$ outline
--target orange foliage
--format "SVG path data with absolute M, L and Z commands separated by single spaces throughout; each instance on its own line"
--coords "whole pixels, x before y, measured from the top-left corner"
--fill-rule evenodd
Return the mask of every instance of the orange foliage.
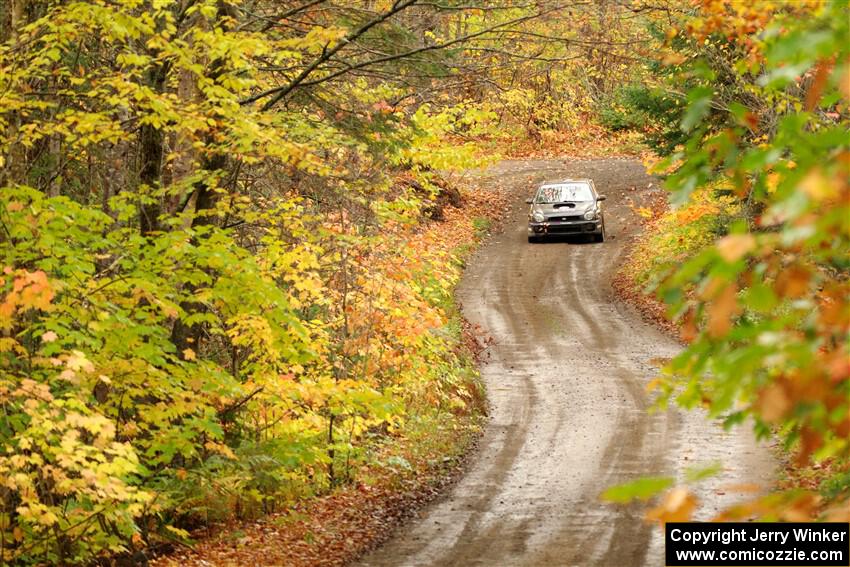
M 41 271 L 30 272 L 23 269 L 15 270 L 8 266 L 3 269 L 4 276 L 0 276 L 0 286 L 7 287 L 7 279 L 11 277 L 11 288 L 0 303 L 0 328 L 9 328 L 13 317 L 18 312 L 24 312 L 31 309 L 48 310 L 54 294 L 45 272 Z

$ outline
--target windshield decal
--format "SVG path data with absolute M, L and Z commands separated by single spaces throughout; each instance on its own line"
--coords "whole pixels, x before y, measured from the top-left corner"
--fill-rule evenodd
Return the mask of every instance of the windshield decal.
M 547 185 L 540 188 L 537 197 L 536 202 L 541 204 L 567 202 L 584 201 L 592 201 L 592 194 L 589 186 L 585 183 L 564 183 L 566 184 Z

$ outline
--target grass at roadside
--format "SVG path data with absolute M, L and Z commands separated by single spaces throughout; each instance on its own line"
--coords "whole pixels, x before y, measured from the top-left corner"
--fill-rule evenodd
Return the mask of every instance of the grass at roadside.
M 724 233 L 729 223 L 739 212 L 733 201 L 715 190 L 705 190 L 695 195 L 691 202 L 677 208 L 670 208 L 664 193 L 647 202 L 632 204 L 643 221 L 643 230 L 638 233 L 631 245 L 626 259 L 615 277 L 614 287 L 621 296 L 639 309 L 643 315 L 671 335 L 679 335 L 679 326 L 671 321 L 667 312 L 667 306 L 651 291 L 672 266 L 683 263 L 697 254 L 707 246 L 711 246 L 719 235 Z
M 492 223 L 491 219 L 484 217 L 475 217 L 472 222 L 477 237 L 481 238 L 487 235 L 491 227 Z

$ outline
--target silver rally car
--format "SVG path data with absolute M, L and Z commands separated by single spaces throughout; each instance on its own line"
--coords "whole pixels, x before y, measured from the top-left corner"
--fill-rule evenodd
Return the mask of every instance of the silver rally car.
M 526 203 L 530 205 L 528 225 L 528 242 L 537 242 L 549 236 L 556 235 L 585 234 L 591 235 L 596 242 L 603 242 L 605 238 L 605 225 L 601 202 L 607 198 L 598 193 L 592 179 L 569 179 L 555 182 L 545 183 L 538 188 L 533 198 L 527 199 Z

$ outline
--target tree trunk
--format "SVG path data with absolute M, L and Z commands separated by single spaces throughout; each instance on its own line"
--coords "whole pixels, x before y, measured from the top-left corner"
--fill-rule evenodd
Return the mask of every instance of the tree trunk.
M 150 124 L 143 124 L 140 128 L 139 136 L 140 156 L 139 189 L 146 191 L 153 191 L 160 187 L 164 139 L 162 131 L 158 128 Z M 161 213 L 161 198 L 149 196 L 154 201 L 141 203 L 139 208 L 140 216 L 140 231 L 143 236 L 160 229 L 158 219 Z M 152 89 L 159 94 L 163 90 L 167 74 L 166 68 L 157 65 L 149 74 L 149 83 Z
M 192 222 L 192 227 L 202 226 L 212 224 L 213 219 L 205 213 L 213 209 L 218 201 L 218 193 L 211 188 L 208 183 L 201 182 L 196 185 L 195 198 L 195 215 Z M 187 325 L 179 318 L 175 321 L 172 331 L 171 340 L 180 354 L 188 348 L 192 348 L 196 350 L 199 346 L 202 338 L 203 328 L 202 324 Z M 212 172 L 223 170 L 226 164 L 226 157 L 222 154 L 217 154 L 204 161 L 203 169 Z M 181 303 L 181 307 L 187 314 L 200 312 L 205 309 L 203 305 L 190 299 Z M 187 285 L 185 290 L 191 293 L 195 291 L 195 286 Z
M 47 193 L 48 197 L 55 197 L 61 195 L 62 173 L 61 137 L 57 134 L 52 134 L 49 138 L 48 148 L 52 167 L 52 171 L 47 189 Z
M 202 181 L 196 184 L 194 193 L 195 213 L 191 227 L 197 227 L 212 224 L 213 219 L 206 213 L 214 208 L 217 202 L 219 194 L 212 188 L 208 182 Z M 199 349 L 204 327 L 200 324 L 187 325 L 178 317 L 172 329 L 171 340 L 180 355 L 188 348 Z M 205 158 L 202 164 L 202 169 L 212 174 L 223 170 L 227 163 L 227 155 L 218 153 Z M 201 312 L 205 309 L 203 305 L 190 299 L 181 303 L 181 308 L 188 314 Z M 214 81 L 219 75 L 225 62 L 217 59 L 211 63 L 209 77 Z M 226 3 L 220 2 L 218 8 L 218 18 L 236 17 Z M 187 285 L 185 290 L 192 294 L 195 290 L 195 286 Z M 212 146 L 214 140 L 210 139 L 206 141 Z
M 130 151 L 130 144 L 126 139 L 122 139 L 104 149 L 105 161 L 105 167 L 101 169 L 101 184 L 102 188 L 101 201 L 101 208 L 104 213 L 112 215 L 109 204 L 111 197 L 117 194 L 130 183 L 129 176 L 130 169 L 128 162 Z M 118 118 L 123 123 L 128 122 L 129 114 L 126 109 L 119 109 Z
M 25 147 L 16 140 L 22 124 L 20 112 L 11 112 L 7 133 L 10 144 L 5 157 L 6 163 L 0 169 L 0 186 L 7 185 L 24 184 L 27 170 Z M 6 22 L 8 22 L 8 28 L 3 35 L 8 38 L 8 43 L 13 44 L 19 36 L 18 30 L 25 24 L 25 7 L 28 0 L 11 0 L 7 5 L 8 15 Z

